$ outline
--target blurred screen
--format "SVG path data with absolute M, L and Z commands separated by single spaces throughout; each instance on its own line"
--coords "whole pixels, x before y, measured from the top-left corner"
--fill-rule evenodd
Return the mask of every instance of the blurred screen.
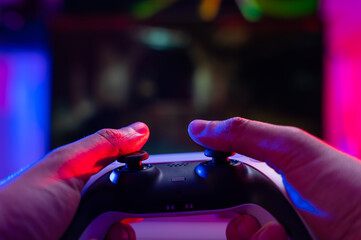
M 97 10 L 95 0 L 86 5 L 80 1 L 65 1 L 63 13 L 54 18 L 51 35 L 53 60 L 52 121 L 52 147 L 56 147 L 76 140 L 104 128 L 119 128 L 135 121 L 145 122 L 151 130 L 150 139 L 143 149 L 151 153 L 162 153 L 195 151 L 202 150 L 188 137 L 187 128 L 190 121 L 197 118 L 219 120 L 237 116 L 279 124 L 298 126 L 320 137 L 321 133 L 322 24 L 315 14 L 294 18 L 276 18 L 265 16 L 260 19 L 247 20 L 242 14 L 236 1 L 221 1 L 215 16 L 202 13 L 201 1 L 169 1 L 156 9 L 144 8 L 140 4 L 151 1 L 137 1 L 133 4 L 114 5 L 114 1 Z

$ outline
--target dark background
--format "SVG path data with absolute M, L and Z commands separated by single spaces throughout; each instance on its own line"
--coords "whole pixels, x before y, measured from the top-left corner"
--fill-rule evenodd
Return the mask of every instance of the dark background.
M 52 146 L 56 147 L 78 139 L 102 128 L 118 128 L 136 121 L 143 121 L 150 127 L 151 133 L 150 140 L 144 148 L 151 153 L 162 153 L 200 150 L 187 136 L 187 127 L 190 121 L 196 118 L 209 119 L 223 119 L 238 116 L 285 125 L 295 125 L 321 137 L 322 26 L 316 14 L 312 14 L 292 19 L 265 17 L 256 22 L 249 22 L 242 16 L 234 1 L 223 1 L 217 17 L 210 21 L 203 21 L 197 14 L 198 1 L 179 1 L 149 18 L 139 19 L 130 14 L 132 3 L 125 4 L 118 1 L 79 1 L 66 1 L 63 12 L 53 20 L 51 31 L 51 45 L 54 63 L 53 76 L 53 101 Z
M 321 119 L 323 27 L 317 12 L 316 1 L 309 0 L 271 1 L 274 6 L 292 2 L 303 5 L 304 12 L 298 13 L 291 9 L 284 14 L 264 7 L 261 12 L 246 9 L 241 1 L 222 1 L 217 14 L 207 19 L 200 14 L 201 1 L 152 1 L 148 0 L 126 1 L 67 0 L 63 1 L 17 0 L 6 0 L 0 7 L 0 43 L 12 43 L 21 42 L 26 45 L 38 45 L 48 50 L 52 69 L 51 145 L 51 149 L 76 140 L 103 128 L 118 128 L 136 121 L 143 121 L 150 127 L 151 137 L 144 149 L 151 153 L 183 152 L 202 150 L 188 138 L 187 127 L 190 121 L 196 118 L 211 119 L 224 119 L 237 116 L 284 125 L 295 125 L 322 138 Z M 316 8 L 308 11 L 306 5 L 311 2 Z M 261 7 L 262 0 L 257 0 Z

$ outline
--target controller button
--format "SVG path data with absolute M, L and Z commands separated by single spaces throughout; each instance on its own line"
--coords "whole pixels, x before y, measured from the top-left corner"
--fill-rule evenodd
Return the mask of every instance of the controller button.
M 186 181 L 186 177 L 175 177 L 170 180 L 173 182 L 182 182 Z

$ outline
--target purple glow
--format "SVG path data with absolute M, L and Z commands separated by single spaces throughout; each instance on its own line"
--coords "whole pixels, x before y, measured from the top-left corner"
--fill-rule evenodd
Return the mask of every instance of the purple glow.
M 0 113 L 1 115 L 6 113 L 7 111 L 7 88 L 8 70 L 5 62 L 1 60 L 1 57 L 0 59 Z
M 22 29 L 25 23 L 23 16 L 16 12 L 6 12 L 2 17 L 3 24 L 8 28 L 14 31 L 18 31 L 18 30 Z
M 36 50 L 18 50 L 0 49 L 0 129 L 1 133 L 0 138 L 0 151 L 2 155 L 2 165 L 0 169 L 0 179 L 20 169 L 42 157 L 48 149 L 49 131 L 49 112 L 50 108 L 49 95 L 49 64 L 47 56 L 44 51 Z
M 325 63 L 324 102 L 324 127 L 325 139 L 334 146 L 357 157 L 361 157 L 361 64 L 361 16 L 359 12 L 361 8 L 361 2 L 356 0 L 347 0 L 342 2 L 335 0 L 323 1 L 322 9 L 326 28 L 325 42 L 326 46 Z
M 4 5 L 7 4 L 19 4 L 23 3 L 23 0 L 2 0 L 2 2 Z

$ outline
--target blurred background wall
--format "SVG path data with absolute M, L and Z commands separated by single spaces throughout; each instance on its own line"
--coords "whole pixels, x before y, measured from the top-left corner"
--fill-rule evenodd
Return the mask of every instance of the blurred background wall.
M 151 129 L 151 138 L 144 148 L 150 153 L 184 152 L 202 150 L 191 141 L 187 134 L 187 126 L 194 118 L 221 119 L 237 116 L 278 124 L 298 126 L 352 154 L 360 156 L 360 101 L 358 92 L 360 88 L 359 48 L 356 39 L 360 38 L 360 20 L 352 6 L 356 1 L 347 0 L 342 6 L 334 0 L 319 2 L 312 0 L 231 0 L 199 0 L 195 1 L 177 0 L 96 1 L 90 0 L 1 0 L 0 5 L 0 146 L 1 157 L 0 179 L 42 157 L 47 151 L 83 137 L 102 128 L 118 128 L 136 121 L 144 121 Z M 344 28 L 350 21 L 354 24 Z

